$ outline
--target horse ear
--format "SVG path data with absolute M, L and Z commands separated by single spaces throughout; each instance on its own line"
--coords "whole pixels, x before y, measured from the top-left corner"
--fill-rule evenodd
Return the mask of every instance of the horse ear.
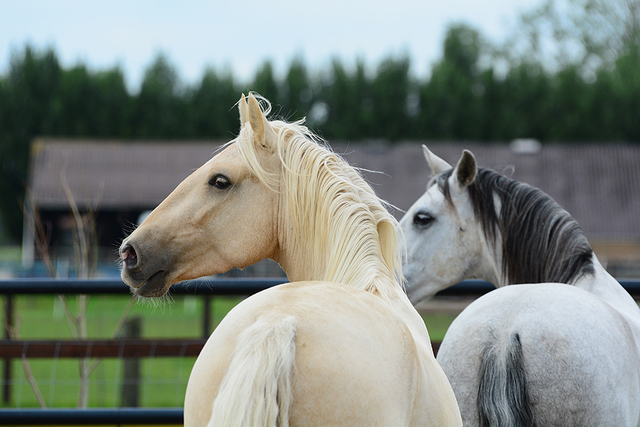
M 427 162 L 431 170 L 431 176 L 437 175 L 447 170 L 452 169 L 451 165 L 439 157 L 434 154 L 424 145 L 422 145 L 424 155 Z
M 240 119 L 240 125 L 242 129 L 249 120 L 249 118 L 248 105 L 245 97 L 243 93 L 241 96 L 240 102 L 239 100 L 238 104 Z
M 458 184 L 460 188 L 464 188 L 473 183 L 476 177 L 477 173 L 477 165 L 475 157 L 470 151 L 465 149 L 454 170 L 452 177 L 455 177 Z
M 273 145 L 277 137 L 275 132 L 269 123 L 254 95 L 250 93 L 248 96 L 247 108 L 248 112 L 248 119 L 252 130 L 254 143 L 261 145 L 262 147 L 270 149 Z

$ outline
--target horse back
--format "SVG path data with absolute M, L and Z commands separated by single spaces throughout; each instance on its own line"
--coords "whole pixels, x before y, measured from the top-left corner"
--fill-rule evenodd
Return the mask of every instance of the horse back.
M 332 425 L 339 426 L 414 425 L 416 418 L 421 421 L 422 414 L 436 413 L 448 405 L 442 402 L 430 402 L 428 407 L 416 407 L 423 402 L 418 381 L 426 375 L 422 361 L 411 332 L 400 318 L 381 299 L 366 292 L 341 285 L 318 282 L 305 282 L 277 286 L 250 297 L 234 308 L 214 331 L 195 363 L 188 385 L 185 401 L 185 425 L 206 425 L 221 384 L 232 365 L 239 336 L 258 322 L 281 322 L 285 319 L 295 319 L 295 365 L 292 376 L 292 401 L 289 413 L 289 425 Z
M 568 285 L 537 284 L 533 285 L 515 285 L 495 290 L 477 300 L 464 310 L 452 324 L 439 350 L 438 359 L 449 379 L 459 404 L 464 424 L 469 426 L 494 425 L 498 417 L 491 415 L 493 408 L 506 408 L 515 415 L 512 422 L 501 421 L 498 425 L 581 426 L 637 426 L 640 418 L 640 409 L 633 404 L 639 398 L 637 365 L 640 359 L 631 329 L 624 317 L 595 295 Z

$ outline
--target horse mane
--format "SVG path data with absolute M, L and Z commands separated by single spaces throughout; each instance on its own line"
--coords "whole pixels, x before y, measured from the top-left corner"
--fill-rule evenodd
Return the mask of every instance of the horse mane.
M 489 169 L 479 168 L 475 182 L 467 187 L 476 218 L 480 221 L 485 236 L 495 249 L 498 241 L 498 236 L 502 238 L 502 256 L 503 276 L 508 284 L 553 282 L 574 284 L 585 275 L 594 275 L 595 271 L 592 260 L 593 251 L 587 240 L 586 235 L 576 220 L 563 208 L 542 190 L 514 180 Z M 451 202 L 447 179 L 453 171 L 447 171 L 446 176 L 438 178 L 438 184 L 447 198 Z M 498 214 L 494 198 L 498 198 L 500 205 Z
M 272 173 L 265 170 L 259 159 L 258 149 L 251 141 L 250 128 L 248 124 L 243 127 L 236 141 L 244 159 L 258 179 L 267 186 L 280 194 L 281 211 L 284 216 L 285 240 L 288 250 L 300 255 L 307 265 L 311 280 L 320 280 L 346 284 L 376 294 L 388 300 L 390 286 L 400 286 L 402 278 L 401 254 L 397 235 L 399 228 L 397 222 L 358 171 L 330 149 L 323 140 L 307 129 L 301 120 L 296 122 L 274 121 L 269 122 L 277 135 L 277 140 L 273 149 L 280 163 L 280 173 Z

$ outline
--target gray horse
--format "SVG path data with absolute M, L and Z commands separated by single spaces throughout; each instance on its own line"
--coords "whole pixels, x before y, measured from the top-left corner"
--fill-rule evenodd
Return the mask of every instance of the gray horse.
M 478 168 L 473 154 L 466 149 L 454 169 L 423 146 L 426 158 L 433 173 L 425 194 L 416 201 L 401 221 L 408 252 L 404 270 L 409 298 L 414 304 L 464 279 L 479 278 L 489 281 L 498 288 L 469 305 L 455 320 L 444 338 L 437 357 L 451 383 L 459 403 L 465 426 L 640 426 L 640 310 L 632 298 L 600 264 L 577 222 L 544 192 L 487 169 Z

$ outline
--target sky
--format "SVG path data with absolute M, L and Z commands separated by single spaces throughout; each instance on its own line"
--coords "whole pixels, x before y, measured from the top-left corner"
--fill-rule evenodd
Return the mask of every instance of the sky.
M 433 64 L 441 58 L 443 41 L 449 24 L 464 22 L 479 30 L 483 36 L 493 42 L 501 42 L 512 33 L 520 14 L 539 6 L 542 0 L 299 0 L 185 0 L 181 1 L 125 0 L 94 1 L 84 0 L 0 0 L 0 75 L 7 73 L 12 55 L 23 50 L 27 43 L 38 49 L 53 48 L 64 68 L 83 63 L 96 72 L 118 66 L 123 70 L 128 86 L 133 90 L 138 88 L 146 69 L 161 52 L 166 55 L 184 83 L 193 85 L 199 81 L 207 67 L 231 71 L 238 82 L 248 82 L 266 60 L 271 60 L 277 74 L 283 75 L 294 57 L 300 57 L 311 71 L 327 69 L 332 58 L 338 58 L 347 66 L 360 58 L 369 67 L 375 67 L 385 58 L 407 55 L 411 60 L 413 74 L 418 77 L 427 76 Z

